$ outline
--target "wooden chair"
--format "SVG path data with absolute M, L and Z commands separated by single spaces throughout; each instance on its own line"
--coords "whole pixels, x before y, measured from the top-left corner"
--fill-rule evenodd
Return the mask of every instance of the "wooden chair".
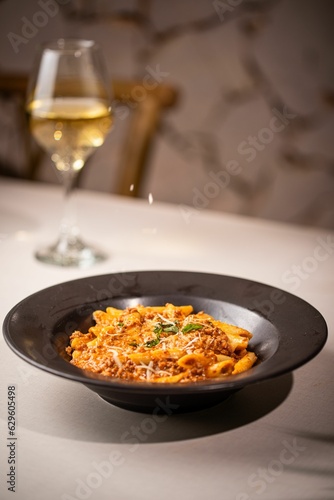
M 112 81 L 113 100 L 123 106 L 129 106 L 130 116 L 127 133 L 121 148 L 118 184 L 116 193 L 121 195 L 138 196 L 143 178 L 148 168 L 149 155 L 153 146 L 155 136 L 165 110 L 175 105 L 179 93 L 171 85 L 163 84 L 150 85 L 149 89 L 140 81 Z M 0 73 L 0 95 L 6 98 L 15 98 L 19 104 L 18 126 L 23 138 L 22 144 L 25 149 L 27 161 L 26 171 L 24 177 L 31 180 L 35 180 L 41 161 L 43 153 L 40 148 L 33 147 L 25 117 L 24 105 L 28 76 L 23 74 Z M 140 100 L 135 98 L 140 89 Z

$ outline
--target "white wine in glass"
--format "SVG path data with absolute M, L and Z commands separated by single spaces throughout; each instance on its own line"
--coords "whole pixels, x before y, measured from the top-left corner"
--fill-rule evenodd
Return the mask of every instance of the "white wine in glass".
M 26 107 L 31 131 L 39 145 L 49 153 L 54 164 L 61 177 L 65 190 L 64 216 L 62 220 L 58 239 L 53 245 L 37 250 L 36 257 L 43 262 L 55 265 L 85 267 L 105 259 L 106 255 L 97 249 L 86 244 L 80 237 L 76 220 L 73 196 L 78 174 L 83 167 L 87 158 L 99 147 L 103 144 L 113 122 L 110 91 L 111 86 L 100 47 L 93 41 L 85 40 L 62 39 L 42 45 L 39 54 L 29 81 Z

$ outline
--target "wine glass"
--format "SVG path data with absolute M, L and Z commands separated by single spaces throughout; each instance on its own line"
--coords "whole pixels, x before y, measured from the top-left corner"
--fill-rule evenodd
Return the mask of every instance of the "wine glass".
M 108 78 L 101 48 L 92 40 L 61 39 L 41 45 L 29 82 L 26 106 L 31 133 L 42 148 L 49 153 L 65 188 L 64 216 L 61 222 L 58 240 L 53 245 L 37 250 L 35 255 L 38 260 L 54 265 L 84 267 L 105 259 L 106 255 L 101 251 L 87 244 L 80 238 L 73 195 L 80 171 L 83 167 L 87 158 L 104 143 L 106 136 L 111 129 L 113 120 L 112 115 L 110 90 L 111 84 Z

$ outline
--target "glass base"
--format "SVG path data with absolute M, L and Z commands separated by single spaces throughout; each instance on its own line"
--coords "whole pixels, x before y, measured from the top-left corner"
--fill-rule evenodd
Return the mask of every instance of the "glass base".
M 59 239 L 54 245 L 43 248 L 36 251 L 35 256 L 38 260 L 44 263 L 64 267 L 89 267 L 96 263 L 101 262 L 107 259 L 107 255 L 101 251 L 88 245 L 79 239 L 71 242 L 61 239 Z

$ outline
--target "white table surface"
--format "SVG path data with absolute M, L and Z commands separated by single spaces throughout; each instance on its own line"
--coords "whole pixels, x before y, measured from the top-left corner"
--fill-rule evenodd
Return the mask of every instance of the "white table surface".
M 244 389 L 216 407 L 198 412 L 173 416 L 154 424 L 148 415 L 126 411 L 109 405 L 84 386 L 49 374 L 26 363 L 11 352 L 2 336 L 0 342 L 1 390 L 0 499 L 44 500 L 95 499 L 99 500 L 204 499 L 245 500 L 257 498 L 275 500 L 334 500 L 334 393 L 333 389 L 334 369 L 334 234 L 329 231 L 295 226 L 212 212 L 208 210 L 183 212 L 181 207 L 84 191 L 78 193 L 81 232 L 87 240 L 94 241 L 110 253 L 110 260 L 85 270 L 61 269 L 37 262 L 32 254 L 40 242 L 50 242 L 57 232 L 63 192 L 57 187 L 0 179 L 1 319 L 19 301 L 34 292 L 57 283 L 87 276 L 122 271 L 165 269 L 210 272 L 247 278 L 281 288 L 301 297 L 318 309 L 328 322 L 329 334 L 327 344 L 318 356 L 290 375 Z M 7 388 L 15 384 L 17 393 L 16 493 L 7 490 Z M 321 251 L 316 249 L 325 241 L 328 245 Z

